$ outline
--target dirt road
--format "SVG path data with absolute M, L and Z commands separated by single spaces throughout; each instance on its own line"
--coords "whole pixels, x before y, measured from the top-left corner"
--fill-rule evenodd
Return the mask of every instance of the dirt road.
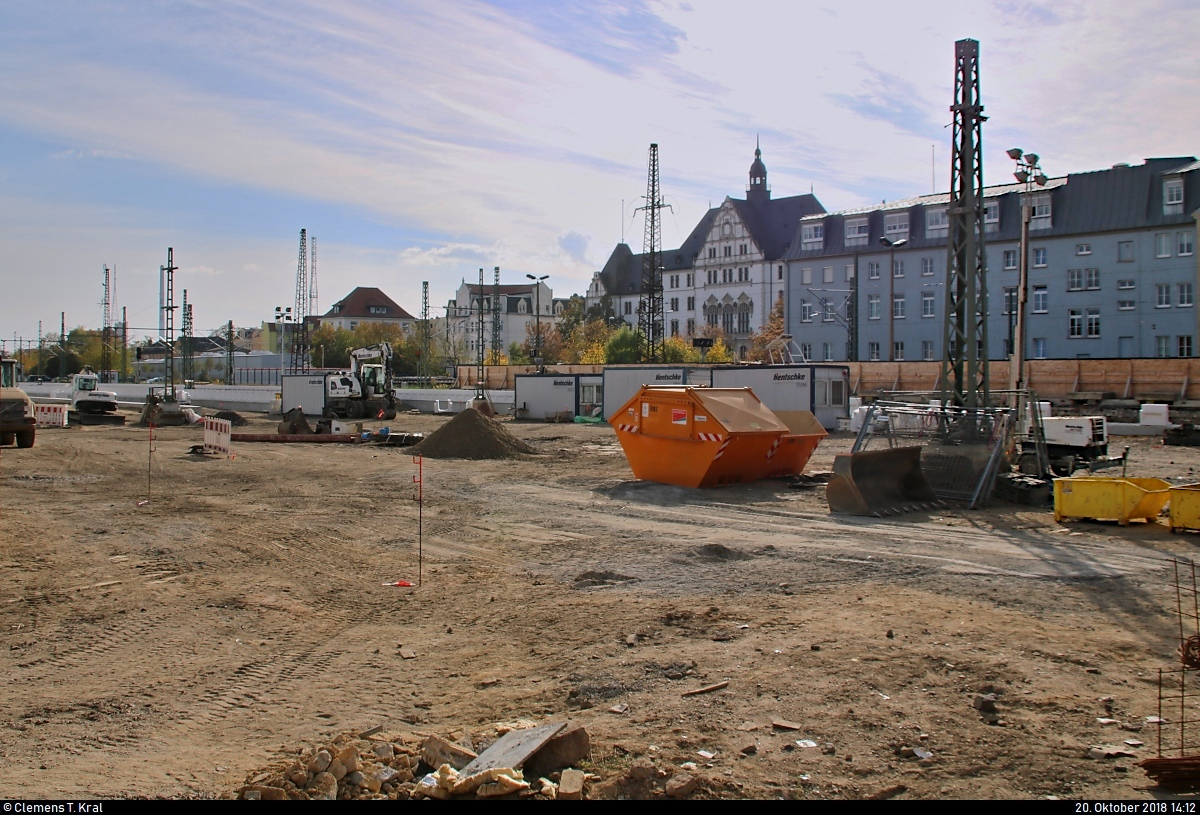
M 1145 797 L 1160 795 L 1128 757 L 1088 759 L 1089 746 L 1114 744 L 1140 757 L 1154 754 L 1158 668 L 1169 667 L 1178 636 L 1169 558 L 1193 554 L 1196 537 L 1171 535 L 1165 525 L 1055 524 L 1051 512 L 1001 504 L 984 512 L 956 509 L 883 520 L 830 516 L 821 489 L 796 489 L 775 481 L 702 492 L 633 481 L 613 432 L 605 426 L 508 424 L 538 455 L 498 461 L 424 460 L 423 584 L 417 589 L 383 585 L 418 576 L 414 464 L 404 450 L 364 446 L 240 444 L 233 459 L 188 455 L 200 432 L 192 428 L 160 428 L 147 482 L 148 432 L 137 427 L 40 431 L 35 449 L 0 451 L 0 669 L 5 677 L 0 732 L 4 797 L 225 795 L 272 758 L 336 734 L 380 724 L 393 732 L 479 733 L 500 722 L 577 719 L 593 737 L 591 797 L 662 795 L 663 777 L 694 761 L 702 797 L 857 798 L 882 792 L 910 798 Z M 1193 480 L 1200 452 L 1134 441 L 1130 474 Z M 391 428 L 431 433 L 445 418 L 403 415 Z M 823 441 L 809 470 L 825 470 L 850 439 Z M 972 704 L 980 693 L 997 693 L 993 725 Z M 682 692 L 723 681 L 723 690 L 684 698 Z M 267 433 L 274 423 L 257 418 L 248 430 Z

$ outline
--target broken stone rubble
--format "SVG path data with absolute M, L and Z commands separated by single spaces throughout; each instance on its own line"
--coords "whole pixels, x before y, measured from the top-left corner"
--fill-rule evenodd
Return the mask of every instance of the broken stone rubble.
M 516 763 L 537 767 L 495 767 L 461 776 L 458 771 L 478 758 L 474 750 L 434 734 L 389 734 L 376 727 L 367 734 L 342 734 L 328 742 L 299 749 L 293 757 L 280 761 L 277 765 L 247 775 L 247 782 L 236 790 L 235 796 L 244 800 L 345 800 L 356 799 L 407 800 L 421 797 L 448 798 L 456 796 L 487 797 L 534 795 L 552 799 L 562 796 L 568 800 L 585 797 L 585 783 L 600 779 L 571 767 L 589 756 L 590 742 L 586 729 L 577 723 L 564 723 L 557 737 L 534 749 Z M 493 731 L 498 738 L 515 728 L 511 725 L 496 725 Z M 565 796 L 561 789 L 563 779 L 566 783 Z

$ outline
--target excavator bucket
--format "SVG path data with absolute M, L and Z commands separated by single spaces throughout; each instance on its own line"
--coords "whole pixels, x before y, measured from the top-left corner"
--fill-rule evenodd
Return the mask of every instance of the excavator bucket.
M 831 511 L 859 515 L 878 515 L 892 514 L 924 508 L 939 501 L 936 494 L 922 472 L 920 461 L 921 447 L 902 447 L 871 451 L 864 451 L 835 457 L 832 477 L 827 485 L 827 498 Z
M 308 423 L 302 408 L 298 407 L 287 412 L 283 415 L 283 419 L 278 425 L 278 433 L 281 435 L 310 435 L 315 433 Z

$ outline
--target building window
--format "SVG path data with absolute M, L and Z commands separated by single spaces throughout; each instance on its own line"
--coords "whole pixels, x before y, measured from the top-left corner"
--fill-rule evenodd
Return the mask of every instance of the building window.
M 895 294 L 893 297 L 893 319 L 903 319 L 905 316 L 905 295 L 901 294 Z
M 1047 313 L 1048 309 L 1048 290 L 1046 286 L 1035 286 L 1033 292 L 1033 313 Z
M 821 248 L 823 244 L 823 224 L 819 224 L 803 225 L 801 229 L 802 235 L 802 248 L 808 250 Z
M 1171 256 L 1171 237 L 1169 233 L 1156 233 L 1155 238 L 1155 250 L 1157 258 L 1166 258 Z
M 1100 313 L 1098 308 L 1086 309 L 1086 329 L 1088 338 L 1100 338 Z
M 868 315 L 868 319 L 875 320 L 880 319 L 880 295 L 872 294 L 868 296 L 868 306 L 867 311 Z
M 1132 262 L 1134 259 L 1133 241 L 1120 241 L 1118 244 L 1118 262 Z
M 750 320 L 751 314 L 749 308 L 745 306 L 739 309 L 737 317 L 739 333 L 748 333 L 750 330 Z
M 369 313 L 374 314 L 386 314 L 388 310 L 386 306 L 369 306 Z
M 801 355 L 805 361 L 811 361 L 812 357 L 812 347 L 811 343 L 801 343 L 800 347 Z
M 823 277 L 823 282 L 826 284 L 832 284 L 834 281 L 834 271 L 833 267 L 823 267 L 822 273 Z
M 1170 337 L 1160 335 L 1156 337 L 1156 356 L 1161 358 L 1170 356 Z
M 830 363 L 833 359 L 832 343 L 823 343 L 823 360 Z
M 1177 235 L 1177 254 L 1180 256 L 1191 256 L 1194 251 L 1194 240 L 1191 232 L 1179 232 Z
M 1177 288 L 1178 298 L 1178 306 L 1183 307 L 1190 307 L 1194 304 L 1193 293 L 1193 283 L 1180 283 Z
M 801 268 L 801 285 L 812 285 L 812 272 L 811 268 Z
M 1177 338 L 1178 342 L 1178 357 L 1189 358 L 1193 356 L 1193 344 L 1191 335 L 1182 335 Z
M 821 304 L 823 316 L 823 321 L 827 322 L 831 322 L 835 319 L 834 308 L 831 303 L 827 298 L 821 298 Z
M 723 247 L 723 257 L 732 257 L 732 245 L 727 245 Z
M 1033 266 L 1036 268 L 1043 268 L 1047 266 L 1047 250 L 1044 248 L 1035 248 L 1033 251 Z
M 927 237 L 942 237 L 946 235 L 948 228 L 948 221 L 947 212 L 946 207 L 926 208 L 926 227 Z
M 893 278 L 904 278 L 904 261 L 900 259 L 893 260 Z
M 1171 304 L 1170 286 L 1167 284 L 1158 284 L 1156 287 L 1156 308 L 1169 308 Z
M 708 259 L 715 259 L 717 256 L 717 247 L 708 247 Z
M 1003 314 L 1013 314 L 1016 312 L 1017 298 L 1017 291 L 1016 287 L 1005 287 L 1003 291 Z
M 922 342 L 922 358 L 927 361 L 934 360 L 934 342 L 926 340 Z
M 686 323 L 687 327 L 687 334 L 690 336 L 694 336 L 695 332 L 695 318 L 689 318 Z
M 679 334 L 679 319 L 672 319 L 670 323 L 670 333 L 672 337 L 677 337 Z
M 1117 288 L 1120 290 L 1133 290 L 1136 286 L 1136 281 L 1132 279 L 1122 279 L 1117 281 Z
M 1031 216 L 1030 229 L 1046 229 L 1050 228 L 1052 224 L 1051 213 L 1051 196 L 1047 194 L 1033 196 L 1031 207 Z
M 1075 255 L 1092 255 L 1092 248 L 1090 243 L 1082 243 L 1076 245 Z
M 869 227 L 868 218 L 864 217 L 848 218 L 845 222 L 845 246 L 864 245 L 868 243 L 869 233 Z
M 909 214 L 906 212 L 885 215 L 885 236 L 893 241 L 907 238 L 909 230 Z
M 846 264 L 845 267 L 845 280 L 849 282 L 855 279 L 855 266 L 852 264 Z
M 926 291 L 928 292 L 922 292 L 922 318 L 929 318 L 935 316 L 935 293 Z
M 1003 266 L 1004 270 L 1014 270 L 1018 269 L 1018 254 L 1017 250 L 1005 250 L 1003 254 Z
M 904 343 L 901 341 L 895 341 L 893 344 L 893 360 L 898 361 L 904 361 Z
M 1083 289 L 1083 269 L 1068 269 L 1067 291 L 1078 291 Z
M 693 287 L 693 274 L 689 273 L 686 276 L 686 287 Z
M 813 318 L 813 310 L 812 303 L 804 299 L 800 300 L 801 322 L 811 322 Z
M 878 262 L 868 262 L 868 279 L 876 280 L 880 278 L 880 272 L 881 264 Z
M 989 232 L 996 231 L 999 227 L 999 201 L 991 200 L 993 201 L 985 201 L 984 206 L 984 218 L 985 232 Z
M 747 244 L 741 244 L 739 247 L 739 255 L 744 255 L 748 254 L 748 248 Z
M 1163 210 L 1164 214 L 1180 214 L 1183 210 L 1183 204 L 1184 194 L 1183 183 L 1181 179 L 1171 179 L 1164 181 L 1163 194 L 1164 205 Z
M 1120 311 L 1128 311 L 1135 310 L 1136 306 L 1136 301 L 1132 300 L 1118 300 L 1117 304 Z
M 632 304 L 630 301 L 626 301 L 623 307 L 623 311 L 624 315 L 632 315 Z M 519 313 L 525 313 L 524 301 L 519 302 Z
M 934 273 L 934 258 L 921 258 L 922 268 L 922 276 L 932 276 Z
M 868 342 L 868 355 L 870 361 L 880 361 L 880 343 L 876 341 Z
M 722 327 L 726 334 L 730 334 L 734 333 L 734 320 L 735 316 L 732 308 L 728 308 L 722 313 L 721 318 Z
M 1037 359 L 1046 359 L 1046 338 L 1034 338 L 1033 343 L 1033 356 Z
M 670 298 L 670 309 L 673 313 L 679 311 L 679 298 Z
M 694 311 L 695 305 L 695 300 L 694 296 L 690 296 L 686 298 L 687 308 L 688 311 Z
M 782 281 L 784 273 L 784 266 L 779 264 L 777 271 L 777 280 Z
M 1096 290 L 1100 289 L 1100 270 L 1095 268 L 1090 268 L 1085 270 L 1085 287 L 1089 290 Z
M 1082 311 L 1075 309 L 1069 310 L 1069 337 L 1074 338 L 1078 338 L 1083 336 L 1083 318 Z

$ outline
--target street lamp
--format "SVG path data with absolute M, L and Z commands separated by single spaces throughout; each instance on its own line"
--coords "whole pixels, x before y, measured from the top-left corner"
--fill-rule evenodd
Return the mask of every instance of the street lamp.
M 888 323 L 888 361 L 894 361 L 895 354 L 894 331 L 895 309 L 894 295 L 895 263 L 894 254 L 896 248 L 901 247 L 907 244 L 907 239 L 901 239 L 894 241 L 882 235 L 879 240 L 882 245 L 888 247 L 890 256 L 888 283 L 889 296 L 888 307 L 890 311 Z
M 542 346 L 540 328 L 540 319 L 541 315 L 540 306 L 540 292 L 541 282 L 548 278 L 550 275 L 544 275 L 537 277 L 531 274 L 526 274 L 526 277 L 534 282 L 535 288 L 535 316 L 536 326 L 534 363 L 540 365 L 542 362 L 541 356 Z
M 275 319 L 277 338 L 278 351 L 280 359 L 280 368 L 282 371 L 283 365 L 282 355 L 283 353 L 283 340 L 284 326 L 292 320 L 291 307 L 275 307 Z
M 1011 148 L 1006 154 L 1018 163 L 1014 176 L 1018 182 L 1024 185 L 1019 253 L 1019 275 L 1014 331 L 1010 314 L 1010 330 L 1012 339 L 1010 343 L 1010 390 L 1020 391 L 1025 385 L 1024 371 L 1027 329 L 1025 315 L 1028 290 L 1028 276 L 1029 232 L 1032 215 L 1032 190 L 1034 185 L 1044 186 L 1048 180 L 1039 164 L 1039 155 L 1025 152 L 1019 148 Z

